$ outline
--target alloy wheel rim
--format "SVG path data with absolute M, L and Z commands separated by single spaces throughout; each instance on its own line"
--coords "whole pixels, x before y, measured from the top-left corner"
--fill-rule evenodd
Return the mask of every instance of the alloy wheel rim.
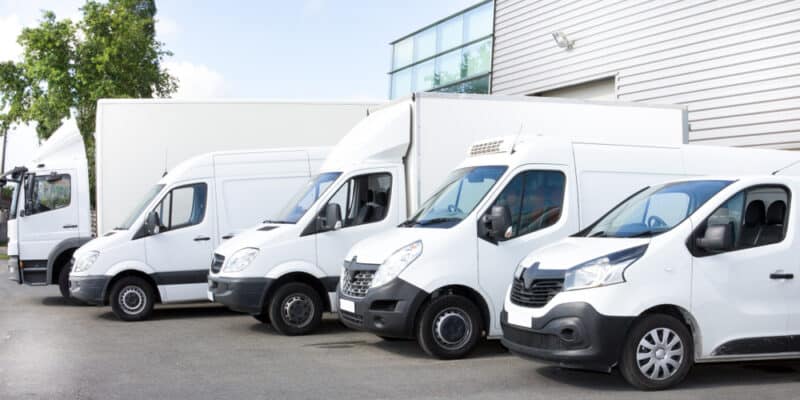
M 433 330 L 433 336 L 437 343 L 442 347 L 449 350 L 458 350 L 468 343 L 472 333 L 472 323 L 467 313 L 460 309 L 455 307 L 445 309 L 439 312 L 434 319 Z
M 674 331 L 668 328 L 660 327 L 651 330 L 644 335 L 639 342 L 636 353 L 636 359 L 637 365 L 641 373 L 646 377 L 652 380 L 661 381 L 665 380 L 675 375 L 684 361 L 685 356 L 684 352 L 685 348 L 679 335 Z
M 135 315 L 143 311 L 147 304 L 147 297 L 143 289 L 137 286 L 125 286 L 120 292 L 118 298 L 118 302 L 125 313 L 129 315 Z
M 300 328 L 304 327 L 310 323 L 315 311 L 315 308 L 312 300 L 306 294 L 297 293 L 286 297 L 282 305 L 282 314 L 283 320 L 288 324 Z

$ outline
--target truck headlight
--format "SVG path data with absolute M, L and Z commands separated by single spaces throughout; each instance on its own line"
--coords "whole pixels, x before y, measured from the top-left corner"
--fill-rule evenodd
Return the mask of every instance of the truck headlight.
M 96 261 L 100 253 L 97 251 L 90 251 L 82 257 L 77 259 L 74 263 L 73 267 L 71 272 L 83 272 L 88 270 Z
M 396 278 L 403 270 L 421 255 L 423 247 L 422 242 L 418 240 L 398 250 L 385 260 L 379 267 L 373 279 L 370 287 L 377 287 L 385 284 Z
M 237 251 L 228 259 L 223 263 L 222 272 L 239 272 L 247 268 L 257 256 L 259 253 L 259 249 L 255 248 L 245 248 Z
M 582 263 L 568 270 L 565 275 L 564 290 L 573 290 L 590 288 L 610 285 L 625 282 L 624 271 L 644 254 L 648 245 L 644 245 L 620 251 Z

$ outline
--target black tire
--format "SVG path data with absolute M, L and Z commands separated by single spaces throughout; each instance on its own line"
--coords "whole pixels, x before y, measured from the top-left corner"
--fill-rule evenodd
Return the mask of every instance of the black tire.
M 424 309 L 417 324 L 417 340 L 424 351 L 431 356 L 441 359 L 458 359 L 466 356 L 473 351 L 481 338 L 484 325 L 478 307 L 470 300 L 460 295 L 444 295 L 433 300 Z
M 379 335 L 377 335 L 381 340 L 389 342 L 395 342 L 406 341 L 409 339 L 403 338 L 391 337 Z
M 273 327 L 278 333 L 289 336 L 305 335 L 313 332 L 320 327 L 324 305 L 320 296 L 315 289 L 305 283 L 291 282 L 279 287 L 272 295 L 269 305 L 269 319 Z
M 59 271 L 58 280 L 58 284 L 60 293 L 64 299 L 72 300 L 70 293 L 69 280 L 69 275 L 71 271 L 71 264 L 72 263 L 68 262 L 62 265 Z
M 156 299 L 154 295 L 155 291 L 153 287 L 147 280 L 134 276 L 128 276 L 116 281 L 111 290 L 109 299 L 114 314 L 123 321 L 139 321 L 148 319 L 152 314 L 154 303 Z
M 660 314 L 647 315 L 636 321 L 626 337 L 620 361 L 620 371 L 623 377 L 633 386 L 641 390 L 663 390 L 674 386 L 681 382 L 687 375 L 694 361 L 693 356 L 693 339 L 689 330 L 683 322 L 670 315 Z M 637 360 L 639 353 L 644 359 Z M 676 337 L 679 341 L 674 343 Z
M 268 324 L 270 323 L 269 315 L 268 312 L 261 312 L 261 313 L 253 315 L 252 316 L 261 323 Z

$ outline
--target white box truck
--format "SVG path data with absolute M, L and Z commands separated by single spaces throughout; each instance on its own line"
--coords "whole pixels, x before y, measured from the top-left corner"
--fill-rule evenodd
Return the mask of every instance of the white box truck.
M 288 148 L 256 151 L 215 152 L 194 157 L 181 163 L 154 185 L 118 227 L 80 247 L 74 254 L 74 263 L 69 277 L 70 294 L 81 301 L 98 305 L 110 304 L 115 314 L 122 320 L 131 321 L 147 319 L 151 314 L 155 303 L 170 303 L 206 300 L 208 267 L 216 246 L 277 213 L 284 204 L 320 167 L 329 148 Z
M 123 222 L 127 214 L 165 172 L 170 171 L 180 162 L 194 156 L 213 151 L 285 147 L 334 145 L 350 128 L 367 115 L 370 103 L 293 101 L 241 101 L 231 100 L 197 101 L 158 99 L 117 99 L 99 101 L 96 128 L 97 231 L 104 234 Z M 56 201 L 59 209 L 44 212 L 27 208 L 17 192 L 9 223 L 9 247 L 11 279 L 31 285 L 59 284 L 62 296 L 69 297 L 67 265 L 76 249 L 92 238 L 87 165 L 82 139 L 73 121 L 68 121 L 42 147 L 22 175 L 35 173 L 41 194 L 56 197 L 46 201 Z M 8 181 L 15 185 L 13 176 Z M 15 175 L 22 176 L 19 168 Z
M 678 145 L 686 140 L 686 116 L 684 108 L 582 102 L 522 97 L 422 93 L 373 111 L 337 144 L 316 177 L 289 204 L 278 220 L 242 234 L 217 248 L 210 275 L 209 295 L 213 300 L 271 323 L 275 329 L 284 334 L 303 334 L 311 332 L 318 326 L 323 311 L 337 311 L 336 290 L 343 261 L 350 247 L 358 241 L 393 229 L 417 209 L 421 201 L 431 196 L 450 171 L 461 162 L 469 145 L 480 139 L 524 131 L 557 135 L 581 135 L 663 145 Z
M 718 147 L 697 145 L 657 146 L 579 139 L 580 135 L 613 132 L 623 124 L 645 133 L 657 121 L 605 120 L 590 121 L 578 111 L 571 116 L 588 124 L 575 132 L 551 136 L 501 137 L 474 144 L 467 157 L 410 219 L 400 226 L 375 235 L 353 246 L 346 257 L 339 293 L 339 317 L 346 326 L 391 338 L 415 338 L 428 354 L 445 360 L 466 356 L 484 336 L 499 338 L 502 333 L 500 316 L 508 284 L 517 264 L 532 250 L 561 239 L 587 226 L 618 202 L 644 186 L 683 176 L 721 173 L 771 172 L 800 160 L 800 154 L 788 151 Z M 525 292 L 526 300 L 534 304 L 544 304 L 560 290 L 561 283 L 546 270 Z M 655 228 L 665 222 L 654 217 L 642 222 Z

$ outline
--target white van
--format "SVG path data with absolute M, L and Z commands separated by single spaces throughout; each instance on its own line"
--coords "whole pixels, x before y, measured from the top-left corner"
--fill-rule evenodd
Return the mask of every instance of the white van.
M 29 163 L 7 172 L 2 182 L 14 188 L 8 219 L 8 261 L 9 278 L 21 284 L 38 285 L 58 284 L 63 296 L 68 296 L 69 263 L 75 250 L 92 239 L 88 171 L 83 140 L 73 120 L 67 120 L 36 152 Z
M 209 297 L 235 310 L 250 313 L 263 322 L 270 321 L 277 331 L 284 334 L 303 334 L 315 331 L 323 311 L 337 311 L 336 290 L 343 259 L 352 245 L 361 240 L 394 228 L 408 217 L 464 157 L 464 150 L 476 141 L 496 136 L 496 132 L 518 133 L 521 128 L 568 136 L 586 132 L 594 137 L 611 136 L 623 141 L 640 142 L 645 140 L 660 144 L 680 144 L 686 139 L 685 110 L 676 106 L 662 107 L 609 103 L 597 103 L 524 97 L 422 93 L 377 109 L 362 121 L 335 146 L 318 175 L 288 205 L 278 220 L 241 235 L 217 248 L 210 275 Z M 498 144 L 487 143 L 486 151 Z
M 469 156 L 411 218 L 400 226 L 356 244 L 347 254 L 339 293 L 341 322 L 350 327 L 371 332 L 383 337 L 415 338 L 428 354 L 441 358 L 458 358 L 467 355 L 484 335 L 494 339 L 501 336 L 500 314 L 509 280 L 517 264 L 527 253 L 578 231 L 596 219 L 616 203 L 647 184 L 687 175 L 702 175 L 727 170 L 772 171 L 800 159 L 800 155 L 787 151 L 727 148 L 693 145 L 671 146 L 642 146 L 590 142 L 560 137 L 525 136 L 499 138 L 476 144 L 469 150 Z
M 155 185 L 132 211 L 123 223 L 101 237 L 93 240 L 76 251 L 69 279 L 71 296 L 92 304 L 104 305 L 110 303 L 115 314 L 125 321 L 142 320 L 150 317 L 155 302 L 167 303 L 206 301 L 208 266 L 215 247 L 225 240 L 273 215 L 287 201 L 288 194 L 293 193 L 317 171 L 328 151 L 324 148 L 278 149 L 207 153 L 182 162 Z
M 800 285 L 794 278 L 800 272 L 797 203 L 800 181 L 783 175 L 733 178 L 710 178 L 676 181 L 644 188 L 578 234 L 532 252 L 519 265 L 505 299 L 503 318 L 503 343 L 514 353 L 567 366 L 607 371 L 617 365 L 625 379 L 637 388 L 649 390 L 669 388 L 683 380 L 693 363 L 800 358 Z

